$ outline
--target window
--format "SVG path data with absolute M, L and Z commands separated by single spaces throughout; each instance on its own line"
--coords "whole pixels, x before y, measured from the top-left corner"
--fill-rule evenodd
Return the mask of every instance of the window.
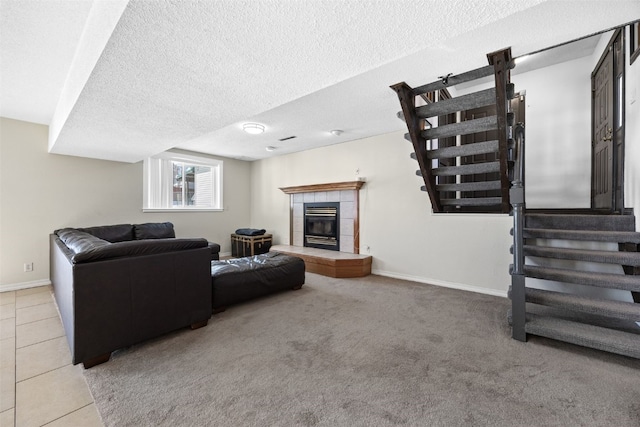
M 222 210 L 222 172 L 223 162 L 219 160 L 170 152 L 147 158 L 144 163 L 144 202 L 143 211 L 172 210 L 192 211 L 197 210 Z

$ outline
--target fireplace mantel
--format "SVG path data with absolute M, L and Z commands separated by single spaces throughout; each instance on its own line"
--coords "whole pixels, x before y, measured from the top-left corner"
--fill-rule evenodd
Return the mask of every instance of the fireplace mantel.
M 286 187 L 281 187 L 280 190 L 287 194 L 304 193 L 318 192 L 342 190 L 359 190 L 365 183 L 365 181 L 347 181 L 349 182 L 344 182 L 320 184 L 306 185 Z

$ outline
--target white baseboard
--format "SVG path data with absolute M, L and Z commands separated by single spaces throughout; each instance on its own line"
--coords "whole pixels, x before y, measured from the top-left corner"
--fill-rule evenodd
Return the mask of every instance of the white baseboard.
M 219 257 L 231 257 L 232 255 L 232 253 L 230 252 L 220 252 L 219 255 Z
M 427 278 L 380 270 L 373 269 L 372 274 L 427 284 L 461 290 L 485 294 L 500 297 L 507 298 L 507 291 L 496 290 L 463 284 Z M 10 284 L 0 285 L 0 292 L 4 292 L 51 285 L 49 278 L 35 281 Z M 231 256 L 231 252 L 221 252 L 219 256 Z
M 31 288 L 51 285 L 51 281 L 48 279 L 44 279 L 35 281 L 16 283 L 10 284 L 0 285 L 0 292 L 14 291 L 18 290 Z
M 499 297 L 508 298 L 507 290 L 504 291 L 495 289 L 491 289 L 475 286 L 451 282 L 403 274 L 394 272 L 372 269 L 372 274 L 416 282 L 449 288 L 496 296 Z

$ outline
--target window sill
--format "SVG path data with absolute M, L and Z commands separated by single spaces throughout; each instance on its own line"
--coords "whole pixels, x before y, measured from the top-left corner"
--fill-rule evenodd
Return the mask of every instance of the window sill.
M 143 208 L 141 212 L 145 213 L 164 212 L 162 213 L 171 212 L 221 212 L 225 210 L 221 208 L 216 209 L 214 208 Z

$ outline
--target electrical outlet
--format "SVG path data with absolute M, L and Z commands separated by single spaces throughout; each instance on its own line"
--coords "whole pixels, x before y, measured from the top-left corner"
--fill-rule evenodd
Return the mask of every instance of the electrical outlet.
M 366 248 L 366 252 L 369 253 L 370 253 L 370 246 L 367 245 Z
M 24 272 L 32 272 L 33 270 L 33 262 L 29 262 L 31 263 L 25 263 L 24 266 Z

